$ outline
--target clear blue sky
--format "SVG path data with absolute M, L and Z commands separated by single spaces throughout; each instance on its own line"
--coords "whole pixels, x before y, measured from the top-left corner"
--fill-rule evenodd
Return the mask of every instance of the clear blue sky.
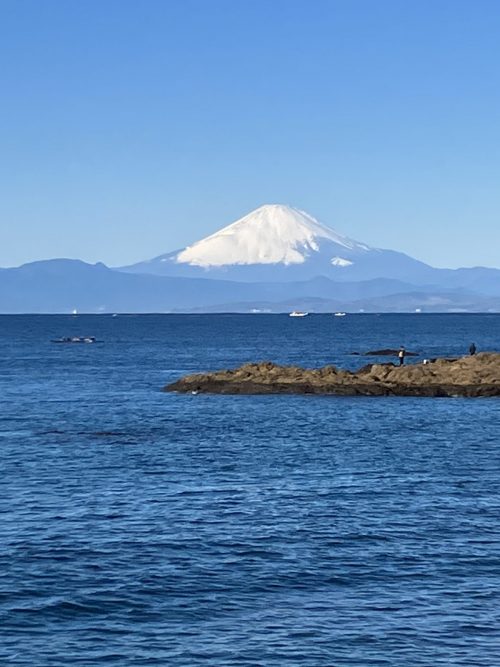
M 369 244 L 401 250 L 437 266 L 500 265 L 500 2 L 496 0 L 300 0 L 0 0 L 0 267 L 38 259 L 65 256 L 117 265 L 148 258 L 197 240 L 264 203 L 286 203 L 302 208 L 336 229 Z

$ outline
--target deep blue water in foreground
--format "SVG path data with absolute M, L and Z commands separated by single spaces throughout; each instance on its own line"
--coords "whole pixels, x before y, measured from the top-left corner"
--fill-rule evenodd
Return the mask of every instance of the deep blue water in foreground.
M 121 665 L 224 666 L 496 666 L 500 664 L 500 399 L 346 398 L 303 396 L 184 396 L 161 393 L 161 387 L 185 372 L 231 366 L 258 359 L 314 366 L 331 362 L 356 368 L 367 361 L 348 355 L 352 351 L 403 345 L 426 356 L 462 354 L 474 340 L 479 349 L 500 349 L 500 315 L 361 315 L 336 318 L 326 315 L 294 320 L 285 316 L 150 316 L 0 316 L 0 664 L 39 667 Z M 50 338 L 85 334 L 97 336 L 102 345 L 54 345 Z

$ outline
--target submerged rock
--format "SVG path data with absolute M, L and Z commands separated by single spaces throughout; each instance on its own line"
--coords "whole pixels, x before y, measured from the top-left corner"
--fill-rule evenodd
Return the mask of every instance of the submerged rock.
M 252 394 L 275 394 L 280 393 L 303 394 L 383 396 L 391 395 L 408 396 L 462 396 L 473 397 L 500 396 L 500 353 L 481 353 L 475 356 L 469 356 L 456 359 L 437 359 L 432 362 L 398 366 L 392 363 L 369 364 L 354 372 L 330 366 L 318 369 L 310 369 L 288 366 L 280 366 L 270 362 L 250 363 L 233 370 L 223 370 L 210 373 L 189 375 L 165 387 L 163 391 L 173 391 L 185 393 Z
M 385 349 L 373 350 L 361 353 L 359 352 L 352 352 L 351 355 L 356 356 L 393 356 L 397 357 L 400 349 L 383 348 Z M 415 357 L 420 355 L 418 353 L 405 350 L 405 357 Z

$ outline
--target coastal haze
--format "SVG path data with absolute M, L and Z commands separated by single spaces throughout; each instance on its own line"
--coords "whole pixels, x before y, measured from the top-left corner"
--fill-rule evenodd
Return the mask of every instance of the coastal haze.
M 60 259 L 35 262 L 16 268 L 0 270 L 0 313 L 60 313 L 76 311 L 93 313 L 140 312 L 279 312 L 297 309 L 320 312 L 343 310 L 354 312 L 422 311 L 427 312 L 500 312 L 500 270 L 481 267 L 452 270 L 434 268 L 401 252 L 373 247 L 345 236 L 302 210 L 283 205 L 265 205 L 209 236 L 181 250 L 166 253 L 131 266 L 111 268 L 101 263 L 93 265 L 76 260 Z

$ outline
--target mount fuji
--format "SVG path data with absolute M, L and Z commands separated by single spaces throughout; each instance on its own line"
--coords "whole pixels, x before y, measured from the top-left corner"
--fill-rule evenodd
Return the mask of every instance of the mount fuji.
M 288 206 L 275 204 L 262 206 L 215 233 L 183 249 L 160 255 L 148 261 L 121 268 L 121 271 L 177 277 L 190 277 L 232 280 L 248 282 L 307 280 L 321 275 L 337 281 L 353 281 L 385 278 L 432 283 L 435 269 L 402 253 L 372 247 L 342 235 L 320 222 L 304 211 Z
M 59 259 L 38 261 L 15 268 L 0 269 L 0 313 L 53 312 L 124 312 L 284 312 L 298 309 L 319 312 L 346 311 L 400 312 L 404 311 L 439 312 L 500 312 L 500 270 L 481 267 L 455 269 L 437 269 L 399 252 L 373 247 L 340 234 L 303 211 L 283 205 L 265 205 L 219 231 L 185 248 L 127 267 L 111 269 L 100 263 L 92 265 L 77 260 Z

